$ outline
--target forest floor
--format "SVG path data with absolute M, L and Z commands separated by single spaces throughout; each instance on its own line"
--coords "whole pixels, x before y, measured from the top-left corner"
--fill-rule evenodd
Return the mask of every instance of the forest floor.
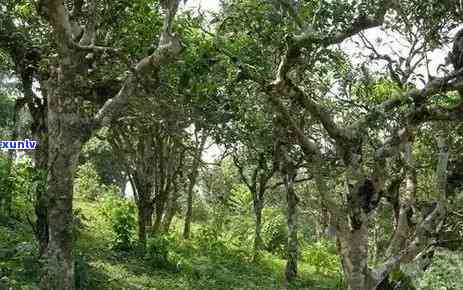
M 257 263 L 252 261 L 250 253 L 233 247 L 223 246 L 205 248 L 197 243 L 197 236 L 190 241 L 184 241 L 175 233 L 169 238 L 171 263 L 160 267 L 133 251 L 114 251 L 113 246 L 113 234 L 109 223 L 98 209 L 98 203 L 81 200 L 76 200 L 75 205 L 81 224 L 81 228 L 76 247 L 76 277 L 78 289 L 91 290 L 163 290 L 167 289 L 232 290 L 250 290 L 257 289 L 268 290 L 285 289 L 283 276 L 285 261 L 280 257 L 265 252 Z M 34 250 L 32 233 L 29 226 L 16 222 L 12 222 L 7 226 L 0 226 L 0 245 L 9 245 L 8 249 L 0 247 L 0 289 L 39 290 L 39 279 L 42 269 L 40 262 L 31 254 Z M 318 273 L 313 266 L 301 262 L 299 266 L 299 278 L 288 289 L 312 290 L 325 289 L 339 289 L 339 276 Z

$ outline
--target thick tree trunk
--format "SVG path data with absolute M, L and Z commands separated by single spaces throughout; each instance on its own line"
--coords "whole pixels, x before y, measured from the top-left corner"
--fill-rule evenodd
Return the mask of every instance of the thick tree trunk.
M 73 106 L 67 107 L 65 104 L 73 103 L 73 98 L 64 94 L 59 97 L 54 96 L 49 102 L 48 126 L 49 130 L 49 161 L 48 188 L 49 206 L 48 210 L 49 232 L 49 241 L 47 255 L 48 259 L 46 283 L 48 290 L 73 290 L 75 286 L 74 278 L 73 241 L 74 237 L 73 232 L 73 209 L 72 205 L 73 197 L 73 180 L 81 147 L 81 125 L 77 114 L 73 112 Z M 68 89 L 73 88 L 70 85 Z
M 48 169 L 47 188 L 48 208 L 49 240 L 47 252 L 48 263 L 45 283 L 48 290 L 71 290 L 75 289 L 74 273 L 73 244 L 74 240 L 73 225 L 73 180 L 78 163 L 78 159 L 82 144 L 82 137 L 88 133 L 83 125 L 79 112 L 81 103 L 76 96 L 80 90 L 77 86 L 76 75 L 79 70 L 79 62 L 75 59 L 80 59 L 80 54 L 66 52 L 62 49 L 62 57 L 59 68 L 52 75 L 47 84 L 48 100 Z
M 48 211 L 49 229 L 48 262 L 48 271 L 47 282 L 49 290 L 60 290 L 65 289 L 70 290 L 74 289 L 74 265 L 72 249 L 73 249 L 73 213 L 72 202 L 73 182 L 72 178 L 75 172 L 78 155 L 79 152 L 57 153 L 51 155 L 55 165 L 51 166 L 48 181 L 48 194 L 50 197 L 50 206 Z
M 370 271 L 368 267 L 368 228 L 366 223 L 362 223 L 359 229 L 354 229 L 349 232 L 340 234 L 338 232 L 338 243 L 341 256 L 344 275 L 348 289 L 349 290 L 373 290 L 376 286 L 371 278 Z
M 191 221 L 192 220 L 193 202 L 194 188 L 198 174 L 198 169 L 200 164 L 202 152 L 203 152 L 208 135 L 206 131 L 203 129 L 200 143 L 196 153 L 195 159 L 193 161 L 191 172 L 189 176 L 189 180 L 187 196 L 187 209 L 185 217 L 185 221 L 184 225 L 183 236 L 184 239 L 188 239 L 190 235 Z
M 294 179 L 296 175 L 293 174 L 285 176 L 285 183 L 287 194 L 287 220 L 288 230 L 287 253 L 287 261 L 285 275 L 286 281 L 289 282 L 293 281 L 297 277 L 298 267 L 297 261 L 298 257 L 298 248 L 297 225 L 297 198 L 296 194 L 294 190 Z

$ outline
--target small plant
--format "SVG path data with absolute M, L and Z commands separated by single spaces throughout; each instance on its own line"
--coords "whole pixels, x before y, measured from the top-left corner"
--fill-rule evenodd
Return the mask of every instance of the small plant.
M 76 255 L 75 262 L 75 277 L 76 289 L 86 289 L 89 284 L 89 278 L 90 266 L 87 262 L 84 256 L 80 253 Z
M 135 213 L 136 213 L 134 204 L 129 200 L 119 197 L 113 196 L 109 196 L 104 199 L 101 209 L 103 214 L 111 224 L 112 229 L 115 235 L 113 243 L 115 249 L 124 251 L 133 248 L 135 239 L 136 221 Z
M 312 244 L 305 245 L 302 250 L 302 260 L 306 262 L 315 267 L 315 271 L 319 274 L 332 275 L 340 272 L 340 266 L 339 259 L 336 253 L 336 249 L 333 243 L 329 241 L 320 240 Z
M 281 256 L 284 256 L 288 236 L 287 227 L 283 215 L 277 215 L 273 217 L 267 218 L 268 222 L 264 226 L 262 231 L 262 235 L 267 251 L 278 254 Z
M 430 290 L 439 289 L 452 290 L 463 289 L 463 256 L 461 253 L 444 250 L 437 252 L 432 262 L 427 271 L 419 275 L 416 284 L 416 288 L 422 290 Z
M 169 268 L 173 265 L 169 261 L 169 251 L 170 253 L 169 245 L 169 241 L 166 237 L 162 236 L 155 236 L 157 237 L 150 238 L 147 243 L 146 256 L 147 259 L 153 266 L 161 268 Z
M 90 200 L 94 200 L 98 197 L 102 195 L 106 190 L 105 186 L 101 184 L 101 181 L 95 167 L 92 163 L 88 162 L 79 166 L 77 172 L 77 177 L 75 180 L 75 192 L 76 196 L 81 196 Z
M 85 222 L 89 220 L 84 216 L 84 215 L 81 209 L 78 208 L 73 210 L 73 228 L 74 240 L 78 240 L 82 231 L 86 228 Z

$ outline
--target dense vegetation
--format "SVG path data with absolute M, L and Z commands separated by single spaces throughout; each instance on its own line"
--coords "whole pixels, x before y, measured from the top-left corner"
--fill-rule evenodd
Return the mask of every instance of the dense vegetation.
M 191 9 L 191 3 L 175 0 L 30 0 L 5 0 L 0 3 L 0 155 L 0 290 L 189 289 L 332 289 L 365 290 L 414 289 L 463 289 L 463 186 L 463 52 L 462 7 L 460 1 L 416 0 L 333 1 L 251 0 L 210 1 L 216 4 L 214 10 Z M 6 149 L 6 140 L 38 140 L 37 150 Z

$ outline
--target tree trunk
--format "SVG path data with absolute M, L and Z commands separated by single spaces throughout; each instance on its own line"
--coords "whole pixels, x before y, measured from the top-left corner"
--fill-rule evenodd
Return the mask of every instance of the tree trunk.
M 368 260 L 368 228 L 366 223 L 363 223 L 359 229 L 354 229 L 349 232 L 340 234 L 338 232 L 338 243 L 341 256 L 344 275 L 348 289 L 349 290 L 373 290 L 375 286 L 371 278 L 369 269 L 367 264 Z
M 203 129 L 200 143 L 196 153 L 195 159 L 193 161 L 191 172 L 189 178 L 188 190 L 187 197 L 187 209 L 185 217 L 185 221 L 184 225 L 183 236 L 184 239 L 188 239 L 190 236 L 190 232 L 193 207 L 193 202 L 194 188 L 198 174 L 198 169 L 200 164 L 201 158 L 202 153 L 208 136 L 207 132 Z
M 48 211 L 46 197 L 46 192 L 37 192 L 36 197 L 37 199 L 35 205 L 36 222 L 35 229 L 35 236 L 39 244 L 39 256 L 43 258 L 47 252 L 49 240 L 49 226 L 47 217 L 48 215 Z
M 140 247 L 143 252 L 144 252 L 146 248 L 147 234 L 151 225 L 152 221 L 153 208 L 150 202 L 144 201 L 139 201 L 138 204 L 138 238 Z
M 262 219 L 263 201 L 263 200 L 258 198 L 254 198 L 253 203 L 254 212 L 255 216 L 255 226 L 254 247 L 254 260 L 257 260 L 260 252 L 263 248 L 263 240 L 261 236 Z
M 171 224 L 172 224 L 173 218 L 174 218 L 177 206 L 175 201 L 175 204 L 169 206 L 163 221 L 163 227 L 162 232 L 165 233 L 169 233 Z
M 193 200 L 194 188 L 196 176 L 196 174 L 192 175 L 190 178 L 188 189 L 187 204 L 187 210 L 186 212 L 184 225 L 183 236 L 184 239 L 189 239 L 190 235 L 190 231 L 193 207 Z
M 160 232 L 163 218 L 165 214 L 166 210 L 166 205 L 168 197 L 169 199 L 169 194 L 170 193 L 166 192 L 165 193 L 161 193 L 156 199 L 155 206 L 155 218 L 154 223 L 152 229 L 153 234 L 156 234 Z
M 48 208 L 48 201 L 46 187 L 40 187 L 36 188 L 34 208 L 36 216 L 35 230 L 34 233 L 39 245 L 39 253 L 40 257 L 44 256 L 47 251 L 49 239 Z M 42 183 L 42 177 L 45 185 L 46 174 L 48 169 L 48 139 L 46 129 L 40 134 L 34 134 L 36 141 L 40 135 L 40 142 L 38 147 L 34 153 L 35 167 L 39 172 Z M 43 128 L 41 125 L 39 128 Z
M 298 202 L 296 194 L 294 190 L 294 182 L 295 174 L 287 174 L 285 177 L 285 183 L 287 194 L 287 220 L 288 230 L 287 253 L 287 261 L 285 274 L 286 282 L 292 282 L 297 276 L 298 267 L 297 263 L 298 255 L 298 248 L 297 225 L 297 202 Z
M 139 206 L 138 213 L 138 238 L 140 246 L 143 250 L 146 249 L 146 215 L 144 211 L 144 207 L 143 206 Z
M 62 95 L 54 96 L 49 101 L 48 128 L 49 128 L 49 158 L 48 191 L 49 203 L 48 214 L 49 228 L 48 261 L 46 282 L 48 290 L 71 290 L 75 289 L 74 276 L 73 243 L 74 236 L 73 233 L 73 209 L 72 205 L 73 197 L 73 180 L 81 147 L 81 126 L 77 120 L 79 120 L 78 115 L 73 112 L 73 106 L 68 107 L 64 104 L 74 103 L 72 96 L 67 95 L 61 90 Z M 70 85 L 68 89 L 73 88 Z
M 73 180 L 78 163 L 78 159 L 82 145 L 83 136 L 89 135 L 79 113 L 81 103 L 78 97 L 79 88 L 77 84 L 76 76 L 79 70 L 79 60 L 81 55 L 74 52 L 65 51 L 61 46 L 61 59 L 59 68 L 53 73 L 47 84 L 48 100 L 48 161 L 47 195 L 48 201 L 49 242 L 47 252 L 48 264 L 45 284 L 48 290 L 71 290 L 75 289 L 74 273 L 73 244 L 74 240 L 73 225 Z
M 178 198 L 179 196 L 177 183 L 174 183 L 174 190 L 168 202 L 168 205 L 166 213 L 164 217 L 163 224 L 163 233 L 168 233 L 174 217 L 178 210 Z
M 7 217 L 12 215 L 13 194 L 12 185 L 10 179 L 8 179 L 8 187 L 7 192 L 3 192 L 3 204 L 1 203 L 2 199 L 0 197 L 0 214 L 2 213 L 2 209 Z M 15 153 L 14 155 L 15 150 L 8 150 L 7 159 L 8 177 L 13 176 L 14 172 L 13 172 Z M 17 122 L 17 118 L 19 113 L 16 104 L 13 115 L 12 133 L 11 136 L 11 140 L 16 140 L 18 136 L 17 127 L 18 126 Z
M 48 272 L 47 283 L 50 290 L 74 289 L 74 265 L 72 249 L 73 249 L 73 213 L 72 202 L 73 182 L 72 178 L 75 172 L 78 155 L 78 152 L 58 153 L 51 154 L 51 160 L 54 160 L 54 164 L 50 169 L 48 180 L 48 194 L 50 197 L 50 206 L 48 211 L 49 229 L 48 262 Z

